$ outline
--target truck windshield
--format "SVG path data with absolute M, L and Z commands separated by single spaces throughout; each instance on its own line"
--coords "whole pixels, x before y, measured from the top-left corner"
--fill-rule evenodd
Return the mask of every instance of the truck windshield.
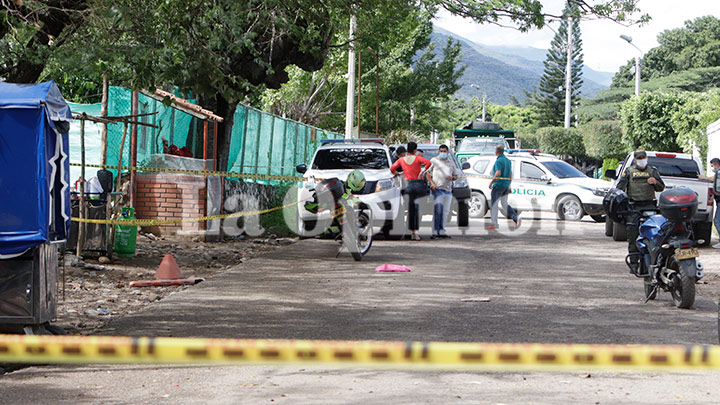
M 699 170 L 697 163 L 692 159 L 688 159 L 667 157 L 648 156 L 648 165 L 655 166 L 658 170 L 661 176 L 666 176 L 688 178 L 698 178 Z
M 388 160 L 387 155 L 384 149 L 374 149 L 370 148 L 364 149 L 346 149 L 322 149 L 318 151 L 312 165 L 312 169 L 322 170 L 345 169 L 389 169 L 390 166 Z
M 464 138 L 458 147 L 457 152 L 472 152 L 491 153 L 495 153 L 495 149 L 498 145 L 502 145 L 507 148 L 505 140 L 501 138 Z
M 565 178 L 571 178 L 586 177 L 583 173 L 571 165 L 563 161 L 549 161 L 547 162 L 542 162 L 542 165 L 546 167 L 552 174 L 558 178 L 564 179 Z

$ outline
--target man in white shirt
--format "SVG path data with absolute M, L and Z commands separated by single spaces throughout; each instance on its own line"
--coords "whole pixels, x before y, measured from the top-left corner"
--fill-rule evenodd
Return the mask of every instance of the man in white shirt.
M 452 198 L 452 182 L 458 178 L 458 171 L 456 165 L 450 160 L 449 149 L 446 145 L 440 145 L 438 155 L 430 160 L 432 164 L 427 175 L 431 188 L 434 201 L 434 211 L 432 239 L 439 237 L 444 238 L 450 238 L 445 229 L 446 222 L 448 217 Z

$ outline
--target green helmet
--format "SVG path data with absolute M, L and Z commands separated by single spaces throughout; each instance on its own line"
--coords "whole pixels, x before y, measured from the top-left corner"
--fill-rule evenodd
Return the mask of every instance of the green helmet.
M 363 190 L 365 186 L 366 182 L 364 174 L 358 170 L 353 170 L 348 176 L 346 183 L 348 188 L 354 192 L 359 192 Z

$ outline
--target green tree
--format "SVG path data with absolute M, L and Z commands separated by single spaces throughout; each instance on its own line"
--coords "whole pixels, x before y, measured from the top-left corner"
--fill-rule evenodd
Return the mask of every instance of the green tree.
M 568 20 L 566 16 L 571 16 L 572 26 L 571 38 L 572 44 L 571 54 L 572 58 L 571 73 L 571 109 L 577 107 L 580 97 L 580 89 L 583 83 L 582 78 L 583 59 L 582 46 L 579 23 L 579 14 L 577 6 L 568 2 L 563 12 L 564 17 L 553 39 L 544 64 L 545 69 L 539 83 L 538 90 L 532 103 L 537 106 L 538 114 L 538 119 L 540 126 L 549 126 L 562 125 L 564 121 L 566 90 L 566 69 L 568 50 Z
M 677 134 L 677 141 L 685 153 L 692 153 L 697 148 L 700 152 L 703 162 L 707 156 L 708 141 L 706 132 L 707 126 L 720 118 L 720 89 L 715 89 L 710 91 L 686 97 L 686 100 L 671 117 L 671 123 L 673 128 Z
M 578 127 L 583 139 L 583 143 L 585 151 L 588 157 L 601 160 L 608 158 L 622 159 L 627 153 L 628 149 L 622 139 L 622 127 L 620 121 L 592 121 Z
M 577 128 L 549 127 L 543 127 L 538 130 L 537 134 L 542 152 L 557 155 L 566 158 L 572 158 L 577 159 L 585 156 L 585 150 L 583 142 L 583 138 L 580 132 Z
M 535 107 L 531 105 L 525 106 L 506 105 L 504 106 L 488 104 L 486 108 L 488 115 L 504 129 L 511 129 L 515 131 L 515 136 L 520 139 L 522 148 L 530 148 L 535 149 L 540 147 L 539 140 L 536 135 L 536 133 L 539 127 L 537 117 L 537 112 Z
M 684 27 L 663 31 L 657 38 L 660 45 L 648 51 L 643 58 L 641 72 L 641 78 L 645 80 L 667 76 L 672 73 L 685 71 L 690 69 L 714 67 L 720 66 L 720 19 L 713 16 L 706 16 L 686 21 Z M 630 60 L 619 71 L 613 79 L 612 87 L 634 87 L 634 60 Z
M 0 77 L 14 81 L 35 82 L 51 57 L 64 66 L 62 74 L 80 76 L 84 73 L 82 55 L 106 63 L 112 79 L 116 67 L 128 74 L 126 84 L 134 87 L 175 86 L 186 92 L 192 91 L 202 104 L 214 110 L 225 119 L 218 132 L 219 166 L 225 168 L 235 106 L 241 99 L 256 102 L 265 88 L 278 88 L 290 79 L 286 67 L 293 65 L 308 71 L 316 71 L 324 66 L 329 49 L 349 45 L 332 42 L 335 31 L 347 31 L 348 15 L 356 12 L 360 21 L 375 18 L 379 10 L 392 14 L 410 4 L 434 15 L 442 8 L 458 15 L 469 16 L 479 23 L 512 20 L 522 29 L 544 26 L 546 15 L 539 0 L 500 0 L 489 2 L 469 2 L 458 0 L 425 0 L 401 3 L 385 0 L 354 2 L 343 0 L 325 0 L 321 2 L 306 0 L 251 0 L 239 2 L 228 0 L 149 0 L 140 2 L 128 0 L 67 0 L 54 3 L 29 0 L 0 3 L 0 50 L 3 54 Z M 604 0 L 591 7 L 578 0 L 584 13 L 624 20 L 637 11 L 636 0 Z M 50 30 L 54 25 L 53 16 L 59 4 L 66 10 L 82 9 L 75 21 L 59 16 L 58 30 Z M 19 13 L 14 5 L 22 4 L 31 11 Z M 104 59 L 109 52 L 113 58 Z
M 685 104 L 687 97 L 679 93 L 651 92 L 644 92 L 638 97 L 634 97 L 625 101 L 621 105 L 621 117 L 623 129 L 623 142 L 631 149 L 642 147 L 651 150 L 678 152 L 682 150 L 677 140 L 679 136 L 672 124 L 672 116 Z

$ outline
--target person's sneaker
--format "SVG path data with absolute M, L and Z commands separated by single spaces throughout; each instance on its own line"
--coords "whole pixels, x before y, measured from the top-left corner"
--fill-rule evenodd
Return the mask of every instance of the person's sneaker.
M 521 220 L 519 219 L 521 218 L 518 218 L 513 221 L 514 223 L 514 229 L 516 229 L 520 227 Z
M 432 234 L 431 236 L 431 240 L 432 238 L 433 240 L 438 238 L 438 235 L 436 234 Z
M 448 239 L 452 238 L 448 235 L 445 231 L 441 231 L 438 236 L 441 238 Z
M 488 225 L 490 226 L 486 226 L 485 229 L 488 230 L 493 230 L 498 229 L 493 225 Z
M 712 244 L 712 248 L 719 249 L 720 249 L 720 242 L 718 243 L 717 243 L 713 245 Z

